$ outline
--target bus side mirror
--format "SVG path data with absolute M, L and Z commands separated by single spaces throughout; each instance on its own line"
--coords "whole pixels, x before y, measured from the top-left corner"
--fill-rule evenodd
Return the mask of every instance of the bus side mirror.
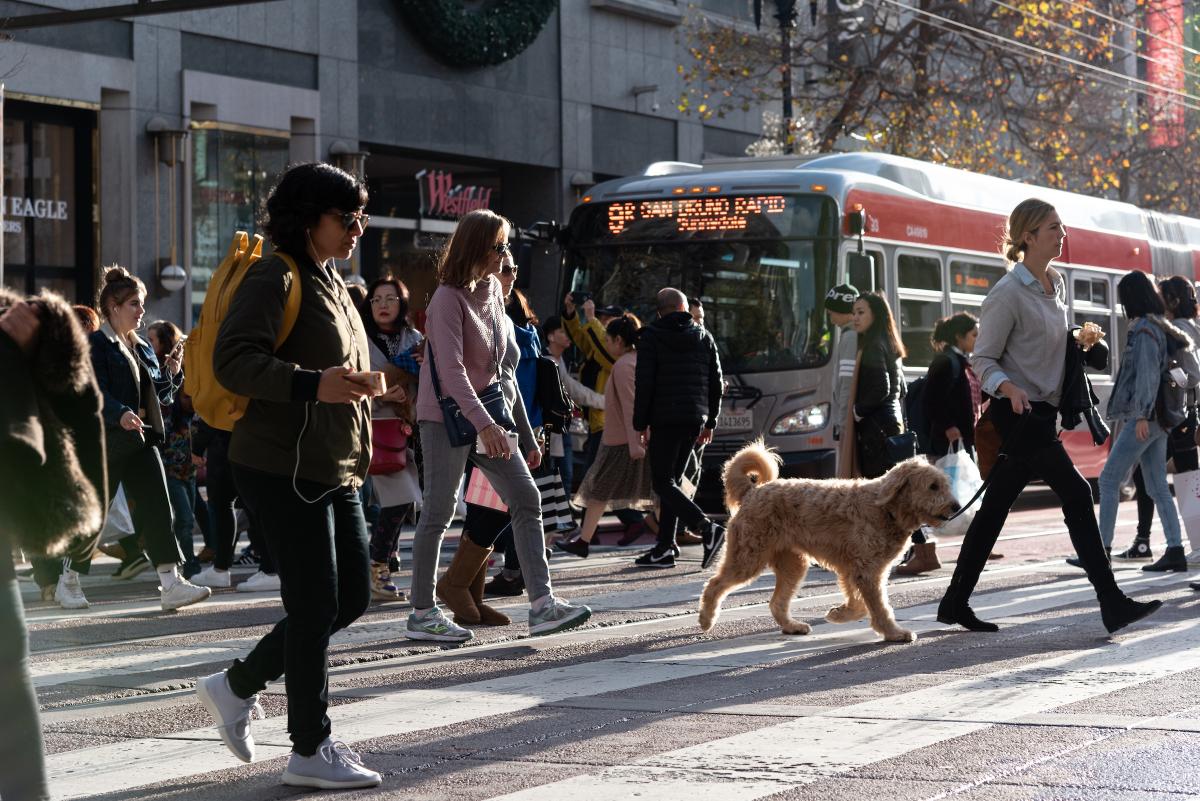
M 860 236 L 865 231 L 866 217 L 865 209 L 860 207 L 848 213 L 847 217 L 848 231 L 851 236 Z
M 875 290 L 875 275 L 873 259 L 870 255 L 850 252 L 847 256 L 847 278 L 849 283 L 858 289 L 860 293 L 867 293 Z

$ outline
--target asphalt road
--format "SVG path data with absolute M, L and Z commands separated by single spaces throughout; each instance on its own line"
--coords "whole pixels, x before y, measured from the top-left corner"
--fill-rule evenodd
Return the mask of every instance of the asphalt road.
M 1081 799 L 1111 801 L 1200 799 L 1200 599 L 1182 574 L 1144 574 L 1135 566 L 1119 567 L 1118 579 L 1131 595 L 1165 599 L 1163 611 L 1113 638 L 1105 633 L 1083 573 L 1062 563 L 1071 546 L 1048 492 L 1034 490 L 1013 514 L 973 602 L 980 615 L 1003 625 L 999 634 L 973 634 L 939 625 L 932 614 L 950 576 L 956 543 L 942 542 L 943 569 L 922 577 L 893 579 L 890 592 L 900 622 L 920 634 L 914 645 L 883 644 L 864 624 L 830 625 L 821 617 L 839 598 L 830 573 L 813 570 L 793 605 L 793 615 L 815 625 L 808 637 L 781 636 L 767 612 L 770 575 L 730 597 L 712 636 L 698 631 L 694 605 L 707 574 L 699 570 L 699 548 L 688 548 L 674 571 L 645 571 L 630 564 L 640 549 L 603 548 L 584 561 L 560 554 L 551 561 L 556 593 L 596 610 L 587 627 L 557 636 L 529 639 L 522 598 L 499 604 L 518 621 L 505 629 L 477 629 L 477 639 L 465 647 L 442 647 L 404 640 L 405 604 L 377 605 L 333 642 L 331 688 L 333 730 L 385 776 L 382 788 L 336 795 L 357 798 L 450 799 L 882 799 Z M 193 682 L 242 654 L 282 615 L 277 596 L 222 591 L 203 604 L 172 614 L 160 612 L 152 573 L 124 582 L 110 578 L 115 563 L 101 561 L 83 585 L 93 608 L 72 613 L 38 601 L 32 584 L 23 583 L 55 798 L 136 799 L 277 799 L 301 794 L 277 783 L 289 748 L 282 683 L 263 694 L 267 720 L 255 722 L 259 760 L 243 766 L 222 747 L 194 696 Z M 1117 546 L 1132 538 L 1133 504 L 1122 505 Z

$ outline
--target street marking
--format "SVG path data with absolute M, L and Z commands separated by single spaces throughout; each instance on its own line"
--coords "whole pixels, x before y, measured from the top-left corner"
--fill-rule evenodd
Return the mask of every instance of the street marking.
M 1111 645 L 1058 656 L 1027 665 L 871 700 L 733 736 L 653 755 L 630 765 L 619 766 L 495 797 L 491 801 L 593 801 L 629 797 L 634 791 L 664 801 L 691 801 L 708 798 L 732 801 L 749 801 L 813 782 L 1027 716 L 1200 667 L 1200 622 L 1161 626 Z
M 810 637 L 788 637 L 772 632 L 719 641 L 704 641 L 677 648 L 529 672 L 434 690 L 403 690 L 340 706 L 332 710 L 337 736 L 351 743 L 517 712 L 581 696 L 626 690 L 723 671 L 731 667 L 757 667 L 809 654 L 877 642 L 879 635 L 860 624 L 822 625 Z M 235 764 L 210 727 L 158 737 L 140 739 L 55 754 L 46 759 L 56 800 L 118 792 L 231 767 Z M 1084 578 L 1057 583 L 1056 590 L 1034 586 L 1032 600 L 1022 601 L 1022 587 L 976 596 L 976 608 L 987 619 L 991 610 L 1003 609 L 1012 614 L 1029 614 L 1094 597 Z M 255 723 L 255 737 L 260 754 L 266 758 L 285 755 L 290 747 L 286 732 L 286 715 Z M 932 620 L 937 604 L 926 604 L 897 611 L 897 616 L 918 633 L 945 628 Z M 1187 580 L 1185 575 L 1147 576 L 1129 584 L 1151 585 L 1164 589 Z M 942 724 L 922 723 L 924 732 L 942 732 L 940 739 L 954 735 L 964 723 Z M 1121 654 L 1122 666 L 1157 652 L 1111 649 Z M 1194 654 L 1173 654 L 1172 668 L 1186 669 L 1191 657 L 1200 662 L 1199 647 Z M 1159 666 L 1157 662 L 1138 669 L 1137 681 L 1148 680 Z M 755 785 L 761 790 L 777 785 L 777 778 Z M 887 725 L 876 723 L 864 729 L 877 732 Z M 612 629 L 599 629 L 594 636 L 611 636 Z M 1040 711 L 1043 707 L 1028 706 L 1020 714 Z M 912 735 L 904 741 L 911 745 L 924 735 Z M 1200 639 L 1194 627 L 1184 633 Z M 681 779 L 692 787 L 690 774 Z

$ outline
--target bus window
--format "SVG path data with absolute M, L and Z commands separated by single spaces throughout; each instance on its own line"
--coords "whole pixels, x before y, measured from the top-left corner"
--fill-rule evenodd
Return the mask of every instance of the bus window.
M 855 287 L 861 293 L 885 289 L 884 275 L 885 271 L 883 252 L 878 250 L 865 250 L 863 254 L 870 259 L 872 266 L 872 275 L 862 274 L 866 271 L 851 268 L 855 263 L 855 252 L 847 253 L 846 281 Z M 873 284 L 869 282 L 873 279 Z
M 986 296 L 990 290 L 1007 272 L 1003 266 L 998 264 L 951 260 L 950 265 L 950 292 Z
M 937 257 L 919 256 L 908 254 L 902 254 L 897 257 L 898 277 L 898 286 L 904 289 L 912 289 L 936 291 L 940 292 L 942 288 L 941 262 Z
M 1104 278 L 1096 278 L 1087 277 L 1074 279 L 1074 303 L 1088 303 L 1100 306 L 1109 307 L 1109 281 Z
M 906 367 L 927 367 L 932 361 L 934 353 L 930 340 L 935 324 L 942 316 L 942 306 L 940 301 L 901 298 L 899 302 L 899 323 L 901 338 L 907 352 L 904 362 Z

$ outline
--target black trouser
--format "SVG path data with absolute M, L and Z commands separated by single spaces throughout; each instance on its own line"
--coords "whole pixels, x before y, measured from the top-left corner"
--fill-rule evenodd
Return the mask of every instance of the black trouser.
M 207 483 L 207 503 L 214 547 L 213 568 L 228 571 L 232 565 L 238 537 L 235 504 L 239 495 L 234 479 L 233 470 L 227 456 L 230 434 L 223 431 L 216 431 L 206 451 Z M 262 573 L 274 575 L 276 570 L 271 549 L 261 531 L 260 519 L 250 505 L 245 503 L 250 525 L 249 539 L 260 560 L 259 568 Z
M 328 710 L 328 646 L 331 635 L 359 618 L 369 606 L 371 595 L 368 538 L 358 490 L 349 486 L 333 489 L 300 479 L 294 483 L 307 498 L 320 500 L 308 504 L 295 493 L 292 477 L 269 474 L 234 464 L 235 481 L 248 508 L 261 523 L 265 539 L 277 563 L 286 617 L 264 636 L 244 660 L 236 660 L 227 673 L 230 689 L 244 699 L 264 689 L 268 683 L 286 674 L 288 728 L 295 753 L 311 757 L 331 731 Z
M 1180 424 L 1169 434 L 1167 444 L 1167 460 L 1174 460 L 1176 474 L 1200 469 L 1200 460 L 1195 440 L 1195 422 L 1190 419 Z M 1132 477 L 1136 488 L 1138 520 L 1136 537 L 1148 541 L 1155 511 L 1154 502 L 1146 490 L 1140 466 L 1135 467 Z
M 1045 481 L 1059 498 L 1072 543 L 1100 600 L 1122 595 L 1116 583 L 1101 540 L 1090 486 L 1075 467 L 1057 435 L 1055 408 L 1046 403 L 1033 403 L 1033 411 L 1023 418 L 1015 415 L 1007 398 L 993 401 L 989 410 L 1008 456 L 996 462 L 978 512 L 964 537 L 954 574 L 943 603 L 959 606 L 967 603 L 983 570 L 1012 505 L 1035 474 Z
M 658 538 L 659 547 L 674 545 L 680 524 L 689 529 L 698 530 L 708 521 L 703 512 L 681 489 L 681 481 L 691 453 L 702 430 L 700 426 L 652 426 L 647 452 L 651 470 L 653 488 L 661 503 Z
M 31 679 L 28 663 L 28 640 L 23 615 L 21 596 L 10 553 L 11 546 L 4 532 L 0 530 L 0 644 L 0 720 L 4 721 L 0 728 L 0 798 L 39 801 L 50 798 L 45 773 L 41 730 L 38 717 L 38 703 Z
M 180 564 L 184 559 L 173 530 L 173 515 L 161 455 L 157 449 L 146 444 L 132 432 L 108 430 L 106 434 L 108 490 L 109 498 L 114 497 L 119 485 L 123 485 L 136 535 L 143 541 L 146 554 L 154 566 Z M 71 568 L 85 575 L 90 571 L 91 553 L 84 559 L 72 559 Z M 138 547 L 131 544 L 132 551 L 127 548 L 127 557 L 134 557 Z

